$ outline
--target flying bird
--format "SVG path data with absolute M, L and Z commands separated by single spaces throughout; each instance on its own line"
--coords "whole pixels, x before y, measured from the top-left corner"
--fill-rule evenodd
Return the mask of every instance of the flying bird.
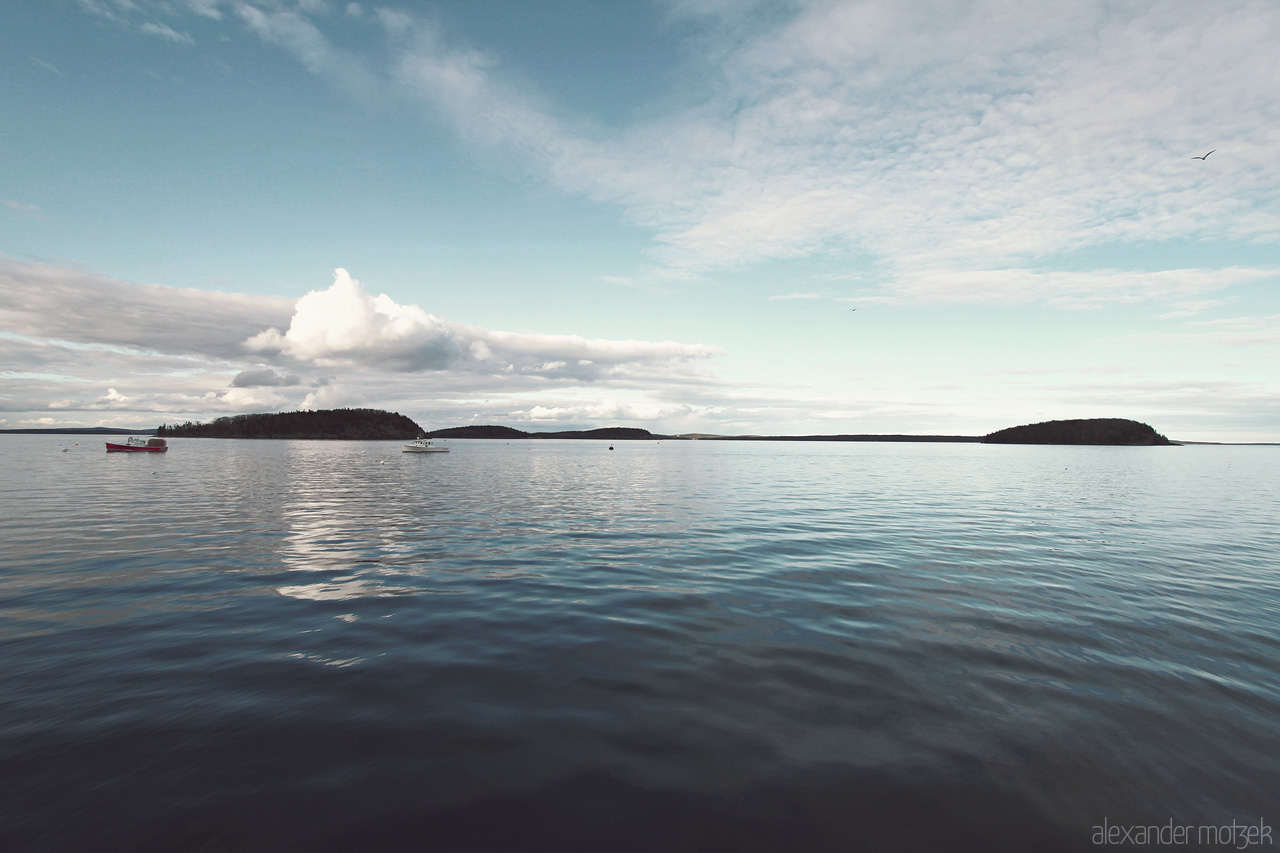
M 1216 149 L 1214 149 L 1202 156 L 1193 157 L 1189 159 L 1194 159 L 1205 160 L 1208 156 L 1216 151 Z

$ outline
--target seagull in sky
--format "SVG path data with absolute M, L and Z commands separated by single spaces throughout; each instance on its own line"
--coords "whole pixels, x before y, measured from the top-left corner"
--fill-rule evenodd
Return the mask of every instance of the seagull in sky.
M 1216 149 L 1214 149 L 1202 156 L 1193 157 L 1189 159 L 1194 159 L 1205 160 L 1208 156 L 1216 151 Z

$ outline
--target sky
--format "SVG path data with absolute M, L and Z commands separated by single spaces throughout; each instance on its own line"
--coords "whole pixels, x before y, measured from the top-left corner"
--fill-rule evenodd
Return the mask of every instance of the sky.
M 427 429 L 496 423 L 534 431 L 628 425 L 668 434 L 982 434 L 1017 424 L 1077 417 L 1131 417 L 1183 441 L 1280 441 L 1280 6 L 1275 0 L 1025 3 L 1014 0 L 634 0 L 452 0 L 384 5 L 333 0 L 53 0 L 0 4 L 0 428 L 80 426 L 150 427 L 252 412 L 360 406 L 402 412 Z

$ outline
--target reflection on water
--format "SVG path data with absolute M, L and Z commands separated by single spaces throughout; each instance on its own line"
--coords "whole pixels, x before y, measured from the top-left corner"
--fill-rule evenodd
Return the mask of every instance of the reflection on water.
M 1 761 L 24 788 L 0 806 L 0 840 L 15 848 L 82 850 L 90 840 L 123 849 L 420 849 L 424 837 L 447 849 L 985 849 L 1089 849 L 1092 825 L 1278 819 L 1272 798 L 1280 779 L 1273 727 L 1280 711 L 1280 544 L 1272 522 L 1280 505 L 1280 454 L 1270 448 L 1100 448 L 635 442 L 454 442 L 450 455 L 401 454 L 396 443 L 177 441 L 164 457 L 117 454 L 51 437 L 0 437 L 0 525 Z

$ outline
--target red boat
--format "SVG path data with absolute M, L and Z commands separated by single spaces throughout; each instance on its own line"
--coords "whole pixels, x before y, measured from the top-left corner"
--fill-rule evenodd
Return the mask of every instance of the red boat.
M 143 439 L 130 436 L 125 444 L 118 444 L 106 441 L 106 448 L 108 452 L 166 452 L 168 448 L 165 439 L 157 438 Z

